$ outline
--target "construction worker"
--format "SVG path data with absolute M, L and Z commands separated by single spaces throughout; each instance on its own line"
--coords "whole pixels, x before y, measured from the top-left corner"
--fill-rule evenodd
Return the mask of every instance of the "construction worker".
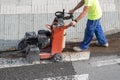
M 84 38 L 83 40 L 78 47 L 73 47 L 73 50 L 76 51 L 80 51 L 87 50 L 89 47 L 90 43 L 93 38 L 95 32 L 96 37 L 98 41 L 96 44 L 97 45 L 107 47 L 109 46 L 108 42 L 103 32 L 102 27 L 100 22 L 101 16 L 102 18 L 102 13 L 100 5 L 98 0 L 81 0 L 77 5 L 77 6 L 68 12 L 70 13 L 74 13 L 75 11 L 83 6 L 84 6 L 83 10 L 77 18 L 68 25 L 72 25 L 70 26 L 76 25 L 88 12 L 88 18 L 85 31 Z

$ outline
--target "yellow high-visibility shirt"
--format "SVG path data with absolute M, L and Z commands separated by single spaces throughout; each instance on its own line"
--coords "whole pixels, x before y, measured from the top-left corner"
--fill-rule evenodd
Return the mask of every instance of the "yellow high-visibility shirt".
M 101 8 L 99 2 L 99 0 L 84 0 L 84 4 L 85 6 L 89 6 L 90 7 L 88 13 L 88 19 L 92 20 L 96 20 L 100 18 L 101 18 L 102 14 Z

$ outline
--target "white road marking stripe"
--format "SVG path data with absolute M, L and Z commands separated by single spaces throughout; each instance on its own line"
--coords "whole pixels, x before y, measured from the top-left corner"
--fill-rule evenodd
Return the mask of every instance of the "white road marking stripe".
M 84 74 L 80 75 L 76 75 L 66 76 L 54 77 L 47 78 L 39 79 L 33 79 L 36 80 L 89 80 L 89 74 Z
M 0 68 L 14 67 L 18 67 L 23 66 L 33 65 L 34 64 L 29 64 L 25 59 L 21 58 L 14 59 L 8 58 L 9 59 L 4 58 L 0 58 Z
M 120 58 L 116 59 L 109 60 L 99 61 L 91 63 L 93 66 L 99 67 L 103 66 L 116 64 L 120 63 Z

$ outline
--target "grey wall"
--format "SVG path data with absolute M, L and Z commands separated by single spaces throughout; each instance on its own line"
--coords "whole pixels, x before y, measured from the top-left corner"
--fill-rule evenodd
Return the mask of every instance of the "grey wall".
M 46 29 L 45 26 L 46 23 L 51 24 L 53 19 L 54 19 L 54 12 L 64 9 L 68 12 L 68 10 L 72 9 L 80 0 L 0 0 L 0 50 L 3 50 L 16 46 L 20 39 L 24 37 L 25 32 L 31 31 L 35 31 L 36 32 L 40 29 Z M 113 29 L 115 31 L 120 29 L 120 21 L 119 23 L 120 15 L 119 17 L 120 13 L 120 1 L 118 0 L 99 0 L 103 11 L 103 16 L 101 21 L 103 25 L 103 29 L 105 33 L 106 32 L 113 33 Z M 69 41 L 81 41 L 83 38 L 85 25 L 86 25 L 87 16 L 81 20 L 76 26 L 75 28 L 72 27 L 66 30 L 67 34 L 66 38 L 68 42 Z M 74 15 L 76 18 L 82 10 L 83 9 L 80 9 L 76 11 Z M 69 21 L 65 22 L 67 23 L 71 22 Z

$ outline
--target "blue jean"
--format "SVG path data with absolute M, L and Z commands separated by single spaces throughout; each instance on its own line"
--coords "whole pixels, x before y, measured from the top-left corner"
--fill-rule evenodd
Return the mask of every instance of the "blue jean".
M 80 48 L 84 50 L 89 48 L 90 43 L 94 36 L 94 32 L 95 34 L 99 44 L 102 45 L 107 43 L 107 40 L 103 32 L 102 27 L 100 21 L 100 19 L 96 20 L 90 20 L 88 19 L 85 31 L 84 35 L 84 39 L 80 44 Z

